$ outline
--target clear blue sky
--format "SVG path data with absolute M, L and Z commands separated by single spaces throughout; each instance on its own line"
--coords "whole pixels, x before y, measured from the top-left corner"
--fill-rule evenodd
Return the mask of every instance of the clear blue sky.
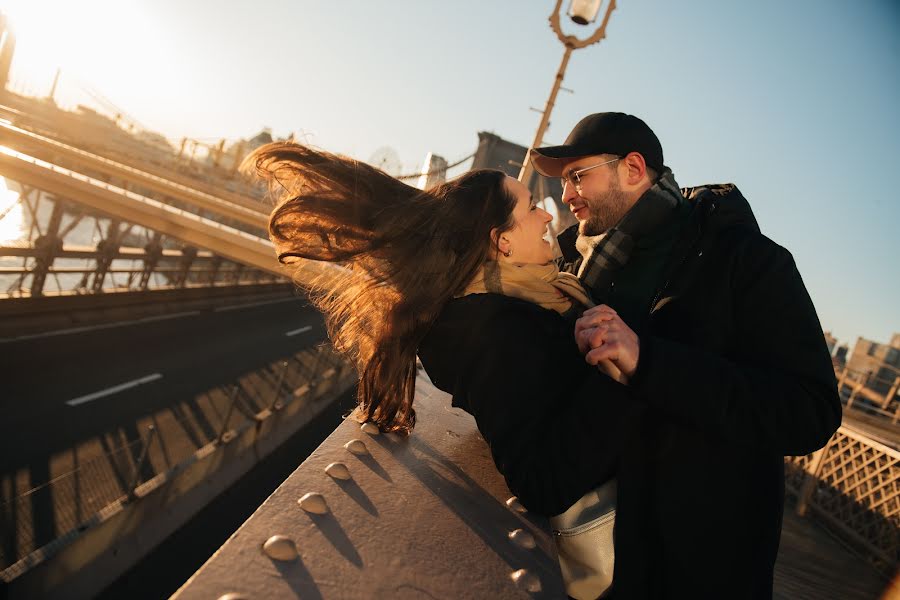
M 825 326 L 851 346 L 858 335 L 884 341 L 900 328 L 900 199 L 892 182 L 900 152 L 900 8 L 896 1 L 733 0 L 678 2 L 621 0 L 611 19 L 606 41 L 573 54 L 564 85 L 576 93 L 560 95 L 545 143 L 560 143 L 582 115 L 616 109 L 642 116 L 661 138 L 667 161 L 682 185 L 729 181 L 737 184 L 751 203 L 765 234 L 792 250 Z M 430 150 L 452 160 L 474 151 L 478 131 L 487 130 L 524 145 L 530 144 L 540 116 L 528 107 L 543 107 L 563 50 L 547 23 L 553 1 L 326 1 L 86 0 L 73 6 L 62 0 L 5 0 L 13 17 L 21 13 L 20 65 L 14 65 L 14 76 L 39 90 L 48 88 L 53 73 L 28 57 L 41 47 L 43 64 L 62 64 L 64 82 L 87 82 L 144 124 L 172 137 L 241 138 L 269 125 L 277 136 L 296 131 L 312 144 L 366 160 L 382 145 L 396 149 L 407 171 L 414 170 Z M 56 10 L 67 11 L 51 41 L 39 39 L 53 28 L 26 22 Z

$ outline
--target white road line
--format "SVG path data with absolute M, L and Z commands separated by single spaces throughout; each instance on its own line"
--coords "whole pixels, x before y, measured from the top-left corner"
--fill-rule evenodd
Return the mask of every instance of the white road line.
M 289 337 L 292 336 L 312 330 L 312 326 L 306 326 L 298 329 L 287 332 L 286 333 L 285 335 Z
M 89 331 L 107 329 L 150 322 L 159 321 L 178 318 L 200 314 L 202 311 L 187 311 L 185 312 L 175 313 L 125 321 L 88 326 L 77 327 L 40 333 L 0 339 L 0 343 L 12 342 L 43 338 L 84 332 Z
M 67 401 L 66 404 L 70 406 L 77 406 L 84 403 L 128 389 L 157 380 L 163 377 L 161 373 L 155 373 L 150 375 L 102 390 Z
M 274 300 L 261 301 L 252 303 L 222 307 L 213 308 L 213 312 L 225 312 L 258 306 L 281 303 L 291 301 L 297 301 L 301 299 L 297 297 L 289 297 L 291 298 L 286 298 Z
M 201 314 L 201 311 L 187 311 L 183 312 L 164 315 L 155 316 L 143 318 L 136 321 L 138 323 L 144 323 L 157 321 L 161 321 L 170 319 L 196 315 Z

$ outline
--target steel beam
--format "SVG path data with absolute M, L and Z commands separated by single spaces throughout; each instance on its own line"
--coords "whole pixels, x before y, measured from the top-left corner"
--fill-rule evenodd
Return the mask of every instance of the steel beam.
M 62 159 L 71 160 L 79 171 L 83 168 L 121 178 L 179 201 L 189 203 L 244 224 L 266 230 L 268 225 L 267 207 L 261 203 L 248 200 L 237 195 L 224 192 L 219 195 L 228 195 L 228 200 L 213 195 L 124 164 L 102 157 L 0 121 L 0 143 L 10 148 L 28 153 L 51 152 Z
M 306 282 L 312 278 L 342 270 L 334 265 L 304 261 L 302 265 L 293 265 L 290 270 L 280 265 L 275 258 L 273 245 L 270 241 L 106 183 L 13 150 L 0 148 L 0 175 L 21 183 L 35 187 L 89 207 L 115 218 L 122 219 L 211 251 L 230 260 L 280 276 L 290 276 L 292 270 L 295 280 Z

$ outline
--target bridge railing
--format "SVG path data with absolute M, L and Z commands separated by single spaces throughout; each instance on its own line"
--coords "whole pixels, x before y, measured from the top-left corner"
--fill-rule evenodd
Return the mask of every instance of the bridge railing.
M 247 427 L 258 427 L 271 416 L 294 404 L 302 407 L 332 398 L 335 387 L 349 375 L 356 375 L 330 345 L 320 345 L 303 351 L 203 393 L 191 400 L 150 415 L 117 432 L 48 459 L 47 472 L 49 479 L 33 481 L 34 472 L 26 468 L 0 475 L 0 573 L 16 575 L 16 563 L 55 541 L 88 528 L 108 506 L 133 499 L 138 488 L 155 478 L 178 471 L 200 451 L 208 453 L 225 446 Z
M 546 520 L 525 510 L 510 493 L 470 415 L 449 406 L 448 397 L 420 377 L 416 379 L 416 431 L 409 437 L 377 432 L 377 428 L 363 427 L 353 418 L 346 418 L 189 581 L 172 597 L 176 600 L 216 598 L 489 598 L 556 599 L 565 597 L 555 550 Z
M 786 458 L 786 489 L 797 498 L 796 510 L 801 516 L 810 511 L 836 533 L 866 555 L 881 570 L 891 575 L 900 563 L 900 452 L 870 439 L 849 427 L 842 425 L 825 447 L 810 455 Z
M 846 400 L 846 407 L 872 414 L 882 418 L 890 419 L 895 425 L 900 419 L 900 375 L 895 375 L 897 369 L 885 364 L 881 369 L 889 374 L 886 378 L 882 373 L 853 369 L 847 366 L 841 369 L 836 367 L 835 374 L 838 380 L 838 389 L 843 394 L 848 393 Z
M 490 453 L 470 416 L 450 407 L 446 396 L 421 380 L 417 382 L 417 426 L 413 435 L 405 439 L 363 428 L 348 418 L 174 596 L 178 600 L 223 597 L 255 597 L 262 594 L 270 598 L 316 597 L 564 597 L 547 522 L 520 508 L 493 465 Z M 785 458 L 788 490 L 799 498 L 800 513 L 809 509 L 844 540 L 853 541 L 885 571 L 898 564 L 898 453 L 843 426 L 823 450 L 809 456 Z
M 242 264 L 224 260 L 215 254 L 188 246 L 180 248 L 164 248 L 159 244 L 148 243 L 146 247 L 133 247 L 112 245 L 96 247 L 65 244 L 51 251 L 32 245 L 0 246 L 0 298 L 29 296 L 33 295 L 33 278 L 42 273 L 45 281 L 41 296 L 63 295 L 71 292 L 80 294 L 105 292 L 142 291 L 235 285 L 273 283 L 284 281 L 271 273 L 245 268 Z M 55 287 L 50 285 L 51 277 Z

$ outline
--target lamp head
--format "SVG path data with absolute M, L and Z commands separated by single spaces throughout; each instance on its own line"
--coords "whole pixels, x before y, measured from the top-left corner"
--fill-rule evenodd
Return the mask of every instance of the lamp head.
M 586 25 L 595 21 L 600 9 L 603 0 L 571 0 L 567 14 L 576 24 L 582 25 Z

